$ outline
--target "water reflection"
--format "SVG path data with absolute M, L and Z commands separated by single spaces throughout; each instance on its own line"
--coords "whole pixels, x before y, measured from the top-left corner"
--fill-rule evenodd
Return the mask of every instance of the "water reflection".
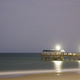
M 79 70 L 80 68 L 80 61 L 78 61 L 79 65 Z
M 80 73 L 80 61 L 76 61 L 78 62 L 79 70 L 78 68 L 78 73 Z
M 61 72 L 62 67 L 62 63 L 64 62 L 60 61 L 53 61 L 53 62 L 55 66 L 55 68 L 57 72 Z

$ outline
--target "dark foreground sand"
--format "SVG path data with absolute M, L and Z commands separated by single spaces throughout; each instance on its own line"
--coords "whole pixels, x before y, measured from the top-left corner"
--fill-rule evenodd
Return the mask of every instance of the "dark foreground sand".
M 68 72 L 64 73 L 50 73 L 40 74 L 36 74 L 26 75 L 21 77 L 7 78 L 0 78 L 0 80 L 80 80 L 80 73 L 72 72 Z

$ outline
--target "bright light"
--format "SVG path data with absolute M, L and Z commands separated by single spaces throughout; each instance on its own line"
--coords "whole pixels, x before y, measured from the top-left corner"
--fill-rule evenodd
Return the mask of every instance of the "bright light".
M 61 48 L 58 44 L 56 47 L 56 50 L 60 50 Z
M 61 52 L 65 52 L 65 50 L 61 50 Z

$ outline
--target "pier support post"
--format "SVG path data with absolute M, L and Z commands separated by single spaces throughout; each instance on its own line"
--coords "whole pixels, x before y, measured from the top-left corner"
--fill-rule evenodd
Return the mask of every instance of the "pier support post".
M 65 55 L 65 59 L 66 61 L 66 57 Z
M 75 57 L 74 55 L 74 59 L 75 61 Z
M 54 60 L 54 55 L 52 59 Z
M 78 60 L 80 60 L 80 56 L 78 56 Z
M 45 61 L 47 61 L 47 56 L 45 54 Z
M 50 60 L 50 54 L 49 56 L 49 62 Z
M 63 54 L 61 57 L 61 60 L 63 60 Z
M 71 60 L 71 56 L 69 56 L 69 62 Z

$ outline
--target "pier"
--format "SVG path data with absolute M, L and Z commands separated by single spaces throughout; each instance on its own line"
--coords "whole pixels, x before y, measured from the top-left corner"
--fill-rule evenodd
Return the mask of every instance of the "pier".
M 42 60 L 46 61 L 50 61 L 61 60 L 70 60 L 68 61 L 72 60 L 76 60 L 77 57 L 77 60 L 80 60 L 80 54 L 78 53 L 68 53 L 62 52 L 59 50 L 43 50 L 41 56 L 41 60 L 44 61 Z

